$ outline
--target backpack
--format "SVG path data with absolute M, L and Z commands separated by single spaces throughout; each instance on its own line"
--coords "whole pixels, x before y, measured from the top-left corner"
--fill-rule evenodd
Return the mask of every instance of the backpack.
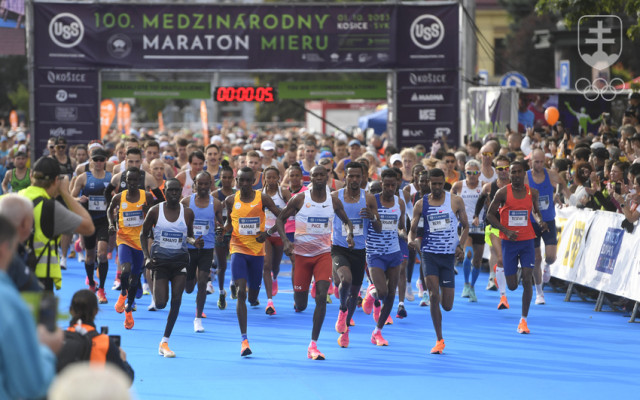
M 93 345 L 93 338 L 101 334 L 94 330 L 84 333 L 72 331 L 64 331 L 64 341 L 63 346 L 58 355 L 56 367 L 56 371 L 59 372 L 69 365 L 76 362 L 89 361 Z
M 41 213 L 40 227 L 44 235 L 49 239 L 43 248 L 39 257 L 36 257 L 34 247 L 35 224 L 38 222 L 34 220 L 34 228 L 26 244 L 26 247 L 28 251 L 27 264 L 32 271 L 35 271 L 37 265 L 42 257 L 45 253 L 49 254 L 49 250 L 57 248 L 57 237 L 54 237 L 54 219 L 55 199 L 48 199 L 42 196 L 33 199 L 33 204 L 34 208 L 41 203 L 43 203 Z M 47 271 L 49 268 L 50 260 L 47 260 Z

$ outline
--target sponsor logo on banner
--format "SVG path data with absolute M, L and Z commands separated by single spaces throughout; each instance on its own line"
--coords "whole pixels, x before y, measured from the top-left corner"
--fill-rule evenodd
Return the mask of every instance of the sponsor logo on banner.
M 123 34 L 119 33 L 110 37 L 107 42 L 107 50 L 112 57 L 122 59 L 129 55 L 133 47 L 131 39 L 127 36 Z
M 65 90 L 61 89 L 57 91 L 56 96 L 56 100 L 59 102 L 65 102 L 68 98 L 68 94 Z
M 47 79 L 49 83 L 54 84 L 59 82 L 68 83 L 86 83 L 86 73 L 68 72 L 59 72 L 49 71 L 47 74 Z
M 74 128 L 70 128 L 56 127 L 58 128 L 53 128 L 49 129 L 49 136 L 58 137 L 67 137 L 76 135 L 83 134 L 83 131 Z
M 423 84 L 435 84 L 437 83 L 442 84 L 446 84 L 446 74 L 429 72 L 424 73 L 409 73 L 409 79 L 410 83 L 415 86 Z
M 55 109 L 55 119 L 58 121 L 77 121 L 78 117 L 78 107 L 68 107 L 56 106 Z
M 417 129 L 416 130 L 410 129 L 403 129 L 402 132 L 402 136 L 405 137 L 419 137 L 423 136 L 423 130 Z
M 574 227 L 569 240 L 563 259 L 562 266 L 569 266 L 570 268 L 574 268 L 576 259 L 580 249 L 581 245 L 585 232 L 586 223 L 579 220 L 575 222 Z
M 424 121 L 432 121 L 436 120 L 436 109 L 420 109 L 419 112 L 419 120 Z
M 432 94 L 423 94 L 413 93 L 411 97 L 411 101 L 414 102 L 434 102 L 432 101 L 440 102 L 445 101 L 444 95 L 442 93 Z
M 621 246 L 624 233 L 623 229 L 609 227 L 607 231 L 604 239 L 596 265 L 596 270 L 602 272 L 609 274 L 613 273 L 616 262 Z
M 438 139 L 442 138 L 449 135 L 451 133 L 451 129 L 447 127 L 437 127 L 435 131 L 435 138 Z
M 72 48 L 82 41 L 84 34 L 84 26 L 80 18 L 73 14 L 69 13 L 60 13 L 51 19 L 49 26 L 49 36 L 54 43 L 60 47 L 65 48 Z
M 431 49 L 439 45 L 445 37 L 445 30 L 444 25 L 439 18 L 431 14 L 423 14 L 414 20 L 410 28 L 410 37 L 414 44 L 418 47 L 426 50 Z

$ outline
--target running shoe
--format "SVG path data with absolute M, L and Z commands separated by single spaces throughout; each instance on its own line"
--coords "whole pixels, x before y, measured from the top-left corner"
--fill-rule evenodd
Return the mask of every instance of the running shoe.
M 132 315 L 132 311 L 130 311 L 125 313 L 125 318 L 124 325 L 127 330 L 129 330 L 133 328 L 134 326 L 134 320 Z
M 356 326 L 354 319 L 352 318 L 349 323 L 349 325 L 350 327 L 355 326 Z
M 390 314 L 387 318 L 386 322 L 385 320 L 385 325 L 393 325 L 393 320 Z
M 256 300 L 252 302 L 253 301 L 249 301 L 250 306 L 252 307 L 256 307 L 260 305 L 260 303 L 259 299 L 256 299 Z
M 136 293 L 135 298 L 138 299 L 142 298 L 143 294 L 143 289 L 139 284 Z
M 125 308 L 125 304 L 127 299 L 127 296 L 122 296 L 124 295 L 120 294 L 116 303 L 114 307 L 116 312 L 119 313 L 123 313 Z
M 489 278 L 489 280 L 486 290 L 493 291 L 497 291 L 498 289 L 498 287 L 497 282 L 495 278 Z
M 459 273 L 457 267 L 454 266 L 454 271 L 455 275 L 459 275 L 457 274 Z
M 363 299 L 359 294 L 357 300 L 356 304 L 357 308 L 361 308 L 363 303 Z
M 77 257 L 78 263 L 82 264 L 83 263 L 85 262 L 85 256 L 84 252 L 80 251 L 81 252 L 77 252 Z
M 157 311 L 157 309 L 155 305 L 155 302 L 152 297 L 152 300 L 149 306 L 148 307 L 148 311 Z
M 175 353 L 171 350 L 170 349 L 167 342 L 161 342 L 159 346 L 159 355 L 163 356 L 166 358 L 175 358 Z
M 550 267 L 548 264 L 544 266 L 543 275 L 542 280 L 543 278 L 543 283 L 548 283 L 550 280 L 551 275 L 550 274 Z
M 542 292 L 541 294 L 537 295 L 536 296 L 535 304 L 538 305 L 543 305 L 545 304 L 545 300 L 544 295 Z
M 469 287 L 469 302 L 476 302 L 478 301 L 477 296 L 475 292 L 475 291 L 474 287 Z
M 267 315 L 275 315 L 276 313 L 276 311 L 272 300 L 270 299 L 269 298 L 266 309 L 265 311 Z
M 525 320 L 521 318 L 517 329 L 517 333 L 524 334 L 529 334 L 530 332 L 529 328 L 528 328 L 526 320 Z
M 99 288 L 96 293 L 97 295 L 99 304 L 107 304 L 108 302 L 103 288 Z
M 151 294 L 150 287 L 148 283 L 143 283 L 142 288 L 143 286 L 143 295 L 149 295 Z
M 402 319 L 407 317 L 407 313 L 405 308 L 404 305 L 399 305 L 397 311 L 397 312 L 396 318 Z
M 349 330 L 347 327 L 347 330 L 338 337 L 338 343 L 341 348 L 347 348 L 349 344 Z
M 205 331 L 204 327 L 203 326 L 201 318 L 195 318 L 194 321 L 194 332 L 199 333 L 201 333 Z
M 236 288 L 235 282 L 232 281 L 230 284 L 230 295 L 233 300 L 237 299 L 237 290 L 236 292 L 237 286 Z
M 206 290 L 207 294 L 213 294 L 215 291 L 213 285 L 211 281 L 208 281 L 207 284 Z
M 326 301 L 327 304 L 332 304 L 332 302 L 331 295 L 329 294 L 327 294 Z
M 95 282 L 93 285 L 89 285 L 89 290 L 90 290 L 94 293 L 98 292 L 97 291 L 97 286 L 96 288 Z
M 375 300 L 371 293 L 372 290 L 375 290 L 375 287 L 372 283 L 367 289 L 367 291 L 364 299 L 362 303 L 362 307 L 364 312 L 367 314 L 371 314 Z
M 251 355 L 252 353 L 251 348 L 250 350 L 248 339 L 244 339 L 242 342 L 241 347 L 241 356 L 244 357 Z
M 376 323 L 378 322 L 380 316 L 381 310 L 381 305 L 379 301 L 377 306 L 374 301 L 373 312 L 373 318 Z
M 137 306 L 135 301 L 132 303 L 131 310 L 133 312 L 137 311 Z M 128 302 L 125 306 L 125 312 L 128 307 Z
M 440 339 L 442 340 L 437 340 L 436 345 L 432 348 L 430 353 L 433 354 L 443 354 L 443 351 L 445 347 L 445 344 L 444 339 Z
M 406 287 L 405 296 L 405 298 L 409 301 L 413 301 L 415 300 L 415 296 L 412 290 L 411 285 L 409 282 Z
M 68 268 L 66 267 L 67 261 L 67 257 L 65 256 L 60 255 L 59 258 L 59 265 L 62 270 L 66 270 Z M 75 253 L 74 255 L 71 257 L 75 257 Z
M 465 283 L 462 292 L 461 297 L 464 298 L 469 298 L 470 296 L 469 291 L 470 293 L 470 285 L 467 283 Z
M 310 344 L 309 348 L 308 346 L 308 351 L 307 356 L 309 359 L 318 360 L 325 360 L 325 358 L 324 354 L 319 351 L 316 344 Z
M 315 299 L 316 295 L 316 284 L 315 279 L 312 283 L 312 285 L 310 291 L 311 297 Z
M 272 296 L 274 296 L 278 294 L 278 283 L 277 279 L 273 279 L 272 282 Z
M 221 290 L 219 297 L 219 299 L 217 303 L 218 307 L 220 310 L 224 310 L 226 307 L 226 292 L 223 290 Z
M 388 341 L 383 338 L 381 334 L 381 330 L 376 333 L 372 333 L 371 338 L 371 343 L 376 345 L 379 346 L 388 346 Z
M 335 286 L 333 293 L 333 295 L 337 298 L 335 299 L 340 299 L 340 295 L 339 288 L 338 286 Z
M 504 295 L 502 295 L 500 299 L 500 302 L 497 308 L 499 309 L 497 310 L 508 309 L 509 309 L 509 305 L 507 299 L 508 298 Z
M 423 283 L 421 279 L 420 279 L 416 282 L 416 286 L 418 290 L 418 297 L 421 298 L 423 297 L 424 290 Z
M 121 288 L 121 284 L 120 280 L 116 278 L 114 281 L 112 288 L 112 290 L 120 290 Z
M 201 313 L 201 317 L 204 319 L 208 318 L 207 317 L 206 313 L 204 311 Z M 197 315 L 197 308 L 196 310 L 196 317 Z
M 331 280 L 329 281 L 330 285 L 328 289 L 328 292 L 326 292 L 330 295 L 334 294 L 334 286 Z
M 348 313 L 348 310 L 343 311 L 339 309 L 339 313 L 337 321 L 335 325 L 335 328 L 337 332 L 341 334 L 346 332 L 348 329 L 346 322 L 347 317 Z
M 419 304 L 422 308 L 423 307 L 429 306 L 429 296 L 427 291 L 424 291 Z

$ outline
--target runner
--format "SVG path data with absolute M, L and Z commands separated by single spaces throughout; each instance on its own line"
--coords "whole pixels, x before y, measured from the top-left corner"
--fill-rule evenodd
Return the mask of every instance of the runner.
M 548 230 L 546 224 L 542 219 L 539 208 L 538 191 L 524 184 L 526 166 L 525 162 L 515 161 L 510 165 L 510 173 L 511 183 L 498 190 L 489 208 L 487 216 L 488 222 L 499 229 L 502 242 L 502 264 L 498 267 L 503 267 L 508 288 L 513 291 L 518 288 L 517 269 L 520 261 L 523 290 L 522 301 L 522 315 L 517 329 L 518 333 L 526 334 L 531 333 L 526 323 L 532 295 L 532 274 L 535 263 L 534 244 L 535 234 L 530 218 L 532 214 L 543 232 Z M 500 220 L 495 216 L 499 208 Z
M 2 184 L 2 189 L 3 193 L 16 193 L 31 185 L 30 176 L 30 169 L 26 167 L 28 158 L 26 153 L 22 152 L 19 152 L 15 154 L 13 161 L 15 167 L 10 170 L 6 171 Z
M 484 230 L 484 224 L 472 224 L 469 228 L 469 236 L 465 244 L 465 258 L 463 264 L 463 271 L 465 282 L 461 297 L 469 299 L 469 302 L 477 302 L 477 297 L 475 291 L 475 284 L 479 276 L 484 248 L 485 237 Z M 452 188 L 451 193 L 460 196 L 464 203 L 467 216 L 467 220 L 474 220 L 474 214 L 477 201 L 481 194 L 482 188 L 479 182 L 480 169 L 481 165 L 478 161 L 472 159 L 465 164 L 465 171 L 466 179 L 455 183 Z M 471 274 L 471 282 L 468 280 Z
M 125 190 L 115 195 L 107 210 L 107 216 L 109 223 L 109 234 L 117 233 L 116 240 L 119 262 L 121 270 L 120 285 L 120 294 L 114 309 L 119 313 L 125 312 L 125 320 L 124 324 L 126 329 L 133 329 L 134 321 L 132 314 L 134 303 L 139 286 L 144 260 L 141 248 L 140 235 L 146 213 L 153 204 L 153 198 L 150 192 L 139 189 Z M 124 173 L 128 187 L 137 188 L 142 179 L 141 171 L 135 167 L 131 167 Z M 114 217 L 117 212 L 117 221 Z
M 316 165 L 315 157 L 317 152 L 317 148 L 316 143 L 312 140 L 306 140 L 303 147 L 304 151 L 302 160 L 300 158 L 298 163 L 301 168 L 303 178 L 303 182 L 304 186 L 308 186 L 311 180 L 311 169 L 315 167 Z
M 188 245 L 190 262 L 187 271 L 185 290 L 188 294 L 192 293 L 197 283 L 196 310 L 196 316 L 194 320 L 194 332 L 205 332 L 202 324 L 203 312 L 207 294 L 207 283 L 210 275 L 211 263 L 214 257 L 214 247 L 216 236 L 216 231 L 221 231 L 222 223 L 222 203 L 210 194 L 212 183 L 211 175 L 207 171 L 202 171 L 196 176 L 195 183 L 196 193 L 181 200 L 182 205 L 193 210 L 194 216 L 193 228 L 195 237 L 202 237 L 204 243 L 201 248 L 197 248 L 192 245 Z M 216 225 L 220 227 L 220 230 L 216 229 Z
M 304 185 L 302 171 L 300 164 L 294 163 L 287 169 L 287 178 L 289 186 L 288 189 L 292 197 L 301 192 L 308 190 L 308 187 Z M 285 230 L 287 238 L 291 243 L 295 243 L 295 217 L 291 217 L 285 224 Z M 292 287 L 294 287 L 295 257 L 293 252 L 289 257 L 291 262 L 291 279 Z
M 371 336 L 371 342 L 379 346 L 388 346 L 388 341 L 383 338 L 381 332 L 393 307 L 399 275 L 399 268 L 403 260 L 403 256 L 399 239 L 402 234 L 406 235 L 405 228 L 405 202 L 396 195 L 401 175 L 393 169 L 387 169 L 382 172 L 382 193 L 374 195 L 377 203 L 377 210 L 381 220 L 381 232 L 376 232 L 371 224 L 367 232 L 366 245 L 367 263 L 372 284 L 368 289 L 363 302 L 363 310 L 367 315 L 373 311 L 373 318 L 377 325 Z
M 398 274 L 398 305 L 399 317 L 400 319 L 408 317 L 404 304 L 407 282 L 407 273 L 406 269 L 409 256 L 409 251 L 406 233 L 397 235 L 402 256 L 402 262 L 401 262 Z M 411 198 L 409 194 L 403 190 L 400 190 L 403 182 L 409 183 L 403 179 L 403 171 L 399 168 L 392 168 L 392 170 L 396 172 L 398 183 L 396 187 L 396 196 L 403 200 L 405 207 L 405 215 L 404 220 L 405 228 L 405 232 L 407 232 L 406 227 L 408 223 L 406 217 L 408 210 L 413 212 L 413 206 L 411 203 Z M 394 324 L 390 315 L 385 324 Z
M 211 143 L 205 148 L 206 164 L 203 168 L 212 176 L 212 187 L 220 187 L 220 183 L 222 168 L 221 162 L 220 149 L 218 145 Z
M 248 287 L 248 298 L 251 305 L 255 306 L 259 305 L 258 296 L 260 290 L 265 251 L 263 242 L 276 230 L 273 226 L 268 233 L 265 229 L 265 209 L 269 209 L 274 214 L 279 214 L 280 210 L 276 206 L 271 198 L 252 188 L 254 181 L 254 171 L 248 167 L 243 167 L 238 173 L 236 178 L 238 190 L 235 195 L 226 198 L 225 203 L 229 217 L 224 230 L 233 232 L 230 244 L 232 277 L 237 289 L 237 298 L 236 311 L 242 339 L 241 348 L 241 356 L 247 356 L 252 354 L 248 341 L 247 330 L 247 309 L 246 304 Z
M 179 312 L 183 292 L 185 288 L 186 275 L 189 264 L 189 255 L 187 244 L 193 245 L 199 249 L 203 247 L 204 243 L 202 236 L 194 238 L 193 232 L 194 212 L 180 204 L 181 184 L 176 178 L 165 181 L 165 193 L 166 201 L 152 207 L 145 218 L 140 238 L 142 251 L 145 259 L 145 267 L 152 270 L 152 292 L 156 309 L 164 309 L 169 299 L 169 282 L 171 282 L 171 303 L 164 334 L 159 346 L 159 354 L 168 358 L 173 358 L 176 354 L 168 347 L 168 341 Z M 148 239 L 152 234 L 153 242 L 149 251 Z
M 253 190 L 258 190 L 262 189 L 263 185 L 263 174 L 261 170 L 262 168 L 262 163 L 260 154 L 256 151 L 249 151 L 246 156 L 246 165 L 253 170 L 255 179 L 252 186 Z
M 217 303 L 219 309 L 223 311 L 226 307 L 226 292 L 224 288 L 225 275 L 227 267 L 227 258 L 229 254 L 229 250 L 232 232 L 228 232 L 220 236 L 216 236 L 215 250 L 214 257 L 219 288 L 219 299 Z M 220 181 L 221 187 L 213 193 L 213 196 L 222 203 L 222 209 L 221 213 L 224 226 L 227 224 L 228 214 L 227 208 L 224 204 L 225 199 L 230 196 L 235 195 L 236 191 L 233 187 L 234 181 L 234 174 L 233 170 L 229 165 L 228 161 L 223 160 L 221 164 Z M 236 298 L 235 286 L 232 280 L 230 283 L 230 290 L 232 298 Z
M 548 230 L 542 233 L 539 225 L 532 220 L 533 227 L 536 237 L 534 241 L 535 253 L 535 267 L 533 273 L 533 277 L 536 290 L 536 297 L 535 304 L 540 305 L 545 304 L 544 292 L 542 286 L 550 280 L 550 265 L 554 263 L 556 259 L 557 247 L 557 233 L 555 221 L 555 211 L 554 200 L 555 188 L 559 185 L 564 194 L 566 199 L 572 195 L 568 190 L 564 181 L 556 171 L 545 168 L 545 154 L 543 150 L 539 149 L 534 149 L 531 155 L 531 164 L 532 170 L 528 170 L 525 179 L 524 183 L 532 188 L 537 190 L 539 194 L 539 208 L 543 219 L 547 226 Z M 541 240 L 544 240 L 545 246 L 545 263 L 543 272 L 541 266 L 542 261 L 541 248 Z
M 370 223 L 376 232 L 381 232 L 381 224 L 377 209 L 376 198 L 359 187 L 363 176 L 363 166 L 356 162 L 351 162 L 345 166 L 346 173 L 347 187 L 332 193 L 333 197 L 338 199 L 343 205 L 346 214 L 352 223 L 354 246 L 350 247 L 347 241 L 348 237 L 347 227 L 336 214 L 333 218 L 333 228 L 331 254 L 333 262 L 333 273 L 338 278 L 335 282 L 339 293 L 340 305 L 337 322 L 334 329 L 339 333 L 338 344 L 345 349 L 349 344 L 349 329 L 353 315 L 355 311 L 366 268 L 366 258 L 365 241 Z
M 465 243 L 467 239 L 469 228 L 464 205 L 462 198 L 444 191 L 445 175 L 443 170 L 435 168 L 430 171 L 430 185 L 431 193 L 416 203 L 412 220 L 409 239 L 411 246 L 422 251 L 422 266 L 427 283 L 430 299 L 430 312 L 437 338 L 436 344 L 431 350 L 431 354 L 443 354 L 445 344 L 442 334 L 442 316 L 440 304 L 445 311 L 449 311 L 453 308 L 455 281 L 454 263 L 456 259 L 461 260 L 463 256 L 463 250 L 460 242 Z M 421 242 L 416 240 L 418 224 L 421 216 L 424 220 L 424 235 Z M 459 222 L 462 228 L 460 237 L 456 234 Z
M 336 214 L 347 226 L 347 241 L 349 248 L 354 248 L 353 227 L 343 208 L 342 204 L 338 199 L 331 196 L 327 187 L 328 176 L 325 167 L 317 166 L 311 169 L 311 189 L 293 197 L 279 215 L 276 224 L 278 231 L 284 242 L 284 250 L 287 255 L 296 254 L 296 267 L 294 277 L 294 306 L 297 313 L 305 310 L 307 306 L 309 287 L 313 276 L 316 283 L 316 307 L 314 313 L 311 340 L 307 353 L 308 358 L 316 360 L 324 360 L 325 356 L 317 349 L 317 343 L 326 312 L 326 306 L 327 294 L 332 274 L 331 245 L 331 218 Z M 295 215 L 295 246 L 286 238 L 284 225 L 288 218 Z
M 97 248 L 99 284 L 97 294 L 99 305 L 108 303 L 104 288 L 106 281 L 109 265 L 107 256 L 109 239 L 107 212 L 107 207 L 104 192 L 112 177 L 111 173 L 105 171 L 105 165 L 108 153 L 99 148 L 95 148 L 91 154 L 91 165 L 89 171 L 83 173 L 76 179 L 72 194 L 89 211 L 96 229 L 93 235 L 84 237 L 85 259 L 85 266 L 89 287 L 95 293 L 96 287 L 94 279 L 94 275 L 96 256 L 96 243 Z
M 404 187 L 403 192 L 411 200 L 406 203 L 407 226 L 410 231 L 410 222 L 413 215 L 413 209 L 415 202 L 428 193 L 428 173 L 426 177 L 426 189 L 422 195 L 418 195 L 420 188 L 420 177 L 425 168 L 422 164 L 417 164 L 412 167 L 412 180 L 410 184 Z M 405 298 L 410 301 L 414 301 L 415 297 L 411 286 L 417 252 L 410 247 L 407 261 L 406 270 Z M 399 281 L 399 290 L 402 289 L 403 282 Z M 402 317 L 399 311 L 396 316 L 402 318 Z
M 274 315 L 275 313 L 272 297 L 278 293 L 278 283 L 277 278 L 280 271 L 280 266 L 283 254 L 284 246 L 282 240 L 277 232 L 276 232 L 265 241 L 265 255 L 263 273 L 264 284 L 268 300 L 266 311 L 267 315 Z M 287 189 L 283 189 L 279 186 L 280 174 L 278 168 L 274 166 L 269 166 L 264 170 L 263 174 L 265 182 L 265 186 L 262 191 L 263 195 L 271 198 L 276 206 L 280 209 L 284 208 L 292 196 Z M 268 230 L 274 226 L 276 221 L 277 216 L 269 210 L 265 210 L 266 218 L 265 229 Z
M 190 169 L 180 172 L 176 177 L 182 186 L 182 192 L 181 197 L 184 198 L 190 196 L 193 192 L 193 185 L 196 175 L 200 173 L 203 169 L 205 158 L 204 154 L 200 151 L 195 151 L 188 155 L 189 165 Z

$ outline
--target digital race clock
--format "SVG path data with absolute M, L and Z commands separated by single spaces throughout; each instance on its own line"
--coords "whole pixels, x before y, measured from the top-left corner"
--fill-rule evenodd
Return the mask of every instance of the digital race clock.
M 266 86 L 254 87 L 245 87 L 241 86 L 231 87 L 223 87 L 216 87 L 213 97 L 214 101 L 221 102 L 274 102 L 276 97 L 275 88 Z

